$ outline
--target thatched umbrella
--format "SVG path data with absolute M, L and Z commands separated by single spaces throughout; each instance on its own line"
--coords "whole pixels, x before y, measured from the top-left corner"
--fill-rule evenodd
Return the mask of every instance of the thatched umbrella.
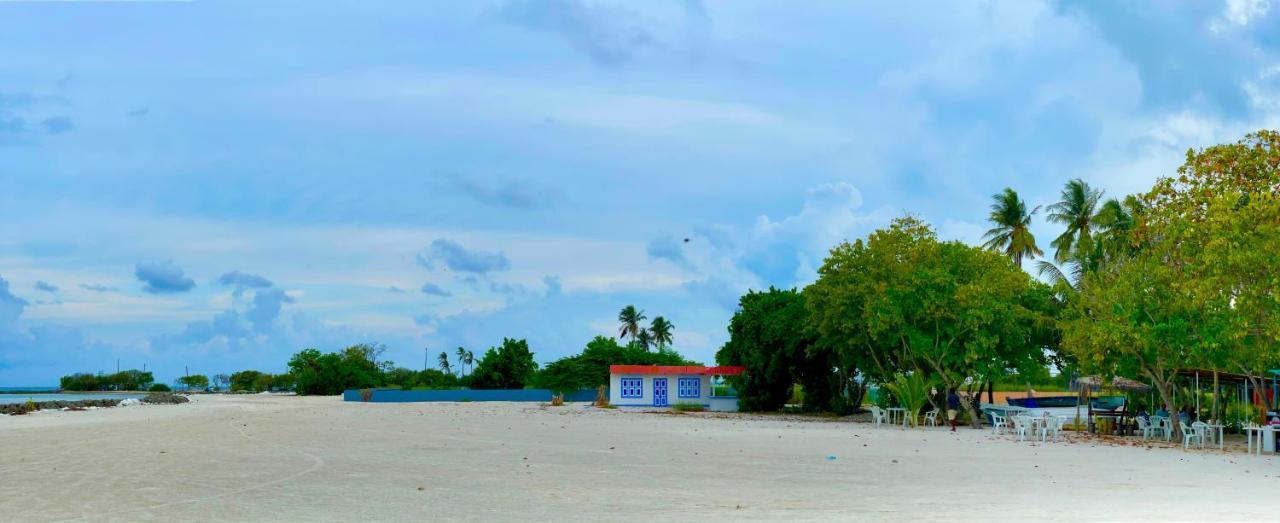
M 1144 392 L 1151 389 L 1150 385 L 1134 380 L 1121 377 L 1113 377 L 1110 382 L 1110 386 L 1122 391 L 1131 391 Z M 1086 376 L 1077 379 L 1077 384 L 1093 387 L 1097 387 L 1103 385 L 1104 381 L 1100 376 Z

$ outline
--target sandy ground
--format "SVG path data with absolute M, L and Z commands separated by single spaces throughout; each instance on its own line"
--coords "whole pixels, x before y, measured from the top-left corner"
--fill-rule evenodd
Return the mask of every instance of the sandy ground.
M 1041 444 L 1021 443 L 981 431 L 875 429 L 864 423 L 737 415 L 680 415 L 497 403 L 415 404 L 344 403 L 335 398 L 203 396 L 193 405 L 149 406 L 0 417 L 0 521 L 179 521 L 664 520 L 718 519 L 855 520 L 953 519 L 972 520 L 1276 520 L 1280 505 L 1280 460 L 1236 453 L 1108 445 L 1094 440 Z

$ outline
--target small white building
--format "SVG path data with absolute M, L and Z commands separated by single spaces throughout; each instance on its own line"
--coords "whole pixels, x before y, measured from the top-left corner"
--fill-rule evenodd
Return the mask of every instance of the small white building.
M 664 408 L 675 404 L 688 403 L 701 405 L 709 411 L 738 411 L 738 398 L 734 395 L 715 395 L 714 377 L 739 375 L 746 371 L 744 367 L 732 366 L 704 367 L 700 366 L 614 365 L 610 365 L 610 404 L 621 407 L 651 407 Z

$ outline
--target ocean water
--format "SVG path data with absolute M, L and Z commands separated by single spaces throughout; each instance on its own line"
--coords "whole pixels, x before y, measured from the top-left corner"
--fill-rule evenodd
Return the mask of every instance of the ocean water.
M 142 398 L 143 394 L 88 393 L 34 393 L 32 394 L 0 394 L 0 404 L 24 403 L 29 400 L 34 402 L 49 401 L 75 401 L 93 399 L 113 399 Z M 27 388 L 17 390 L 32 390 Z
M 0 386 L 0 393 L 5 393 L 17 391 L 24 392 L 56 392 L 59 387 L 18 387 Z

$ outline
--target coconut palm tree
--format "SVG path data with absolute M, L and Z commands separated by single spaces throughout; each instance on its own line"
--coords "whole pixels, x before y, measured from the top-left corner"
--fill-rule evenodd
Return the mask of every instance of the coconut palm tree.
M 672 343 L 672 332 L 675 326 L 660 315 L 653 319 L 649 328 L 650 336 L 659 349 L 663 349 L 667 346 Z
M 994 226 L 983 237 L 988 241 L 984 244 L 985 248 L 1001 251 L 1021 268 L 1023 257 L 1033 259 L 1044 254 L 1036 244 L 1035 239 L 1029 228 L 1033 215 L 1040 210 L 1038 206 L 1028 212 L 1026 204 L 1012 188 L 1005 188 L 1003 192 L 993 195 L 994 202 L 991 206 L 989 220 Z
M 644 330 L 640 323 L 647 318 L 643 311 L 637 309 L 632 305 L 628 305 L 619 312 L 618 319 L 620 325 L 619 338 L 630 336 L 634 342 L 640 331 Z
M 457 348 L 455 353 L 460 367 L 460 376 L 465 375 L 467 366 L 466 358 L 467 352 L 462 346 Z
M 1086 182 L 1078 178 L 1067 182 L 1061 194 L 1061 200 L 1047 208 L 1049 221 L 1066 225 L 1066 230 L 1050 243 L 1055 249 L 1054 259 L 1059 263 L 1067 262 L 1076 251 L 1088 251 L 1092 246 L 1092 235 L 1099 201 L 1103 195 L 1103 191 L 1090 187 Z
M 647 329 L 641 329 L 637 334 L 633 340 L 633 343 L 647 351 L 649 351 L 653 343 L 652 337 Z
M 470 350 L 466 350 L 464 362 L 466 366 L 470 368 L 472 373 L 474 370 L 474 353 Z
M 1107 260 L 1111 260 L 1132 254 L 1135 249 L 1132 233 L 1137 226 L 1138 220 L 1143 211 L 1143 205 L 1136 197 L 1129 195 L 1122 201 L 1113 198 L 1106 201 L 1102 206 L 1095 217 L 1095 221 L 1101 233 L 1098 240 L 1102 245 L 1102 250 Z
M 452 374 L 451 366 L 449 360 L 447 351 L 442 351 L 438 357 L 439 366 L 442 371 L 449 374 Z

